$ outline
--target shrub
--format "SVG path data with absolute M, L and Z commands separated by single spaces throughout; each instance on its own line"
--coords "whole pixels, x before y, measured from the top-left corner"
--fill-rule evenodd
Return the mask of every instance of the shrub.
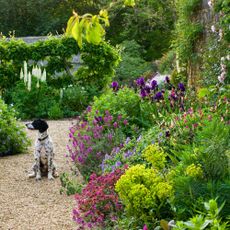
M 101 95 L 101 96 L 94 99 L 94 102 L 92 106 L 92 112 L 90 115 L 89 119 L 92 119 L 95 115 L 97 110 L 99 115 L 104 113 L 107 110 L 109 110 L 111 114 L 116 116 L 120 114 L 124 117 L 126 117 L 129 123 L 130 127 L 133 125 L 141 127 L 149 127 L 151 122 L 149 117 L 149 113 L 146 113 L 142 112 L 142 104 L 141 100 L 134 90 L 126 87 L 125 87 L 115 92 L 114 93 L 111 89 L 105 94 Z M 131 132 L 131 128 L 129 131 Z
M 54 103 L 50 108 L 48 112 L 48 117 L 51 119 L 59 119 L 63 117 L 63 112 L 60 107 L 59 103 Z
M 79 120 L 77 122 L 74 126 L 70 128 L 70 133 L 69 135 L 70 139 L 70 143 L 68 146 L 69 155 L 71 159 L 77 166 L 82 175 L 83 175 L 86 180 L 90 174 L 94 172 L 99 173 L 101 170 L 99 166 L 102 162 L 102 160 L 106 154 L 110 154 L 113 148 L 121 145 L 125 141 L 125 136 L 123 131 L 126 125 L 126 120 L 120 115 L 116 116 L 112 116 L 107 110 L 103 116 L 95 116 L 94 121 L 90 122 Z
M 64 114 L 67 115 L 68 111 L 70 113 L 72 112 L 80 114 L 87 106 L 89 102 L 88 93 L 83 87 L 76 85 L 72 85 L 67 88 L 63 90 L 63 96 L 61 100 L 61 104 L 63 109 Z
M 36 81 L 33 77 L 31 91 L 28 91 L 28 90 L 22 81 L 17 82 L 14 88 L 10 89 L 12 90 L 8 92 L 8 96 L 9 95 L 7 99 L 8 103 L 13 103 L 15 106 L 15 108 L 18 112 L 18 116 L 23 119 L 27 119 L 36 118 L 38 117 L 43 118 L 48 117 L 49 110 L 54 106 L 57 105 L 57 101 L 59 100 L 59 95 L 58 91 L 53 89 L 46 84 L 47 83 L 42 83 L 40 84 L 40 88 L 36 88 Z
M 97 227 L 107 227 L 111 226 L 116 219 L 119 214 L 123 209 L 123 208 L 119 200 L 118 196 L 114 190 L 115 184 L 120 177 L 124 173 L 124 169 L 117 169 L 116 171 L 105 175 L 99 176 L 93 173 L 90 177 L 89 183 L 87 185 L 80 194 L 76 194 L 75 198 L 77 202 L 77 208 L 73 210 L 73 218 L 76 223 L 80 226 L 79 229 L 86 227 L 90 228 Z
M 16 154 L 25 151 L 29 143 L 29 141 L 22 129 L 23 129 L 23 127 L 17 123 L 15 116 L 15 112 L 12 108 L 8 108 L 6 104 L 4 103 L 2 99 L 0 99 L 0 144 L 0 156 L 6 154 Z
M 122 61 L 116 69 L 116 79 L 123 84 L 133 85 L 133 81 L 138 77 L 142 75 L 146 72 L 152 70 L 151 65 L 151 64 L 147 62 L 142 58 L 142 55 L 143 51 L 141 50 L 141 46 L 135 41 L 133 40 L 131 41 L 125 41 L 121 43 L 121 46 L 124 47 L 121 56 Z
M 171 197 L 173 192 L 173 188 L 171 184 L 158 170 L 151 168 L 147 168 L 143 165 L 138 164 L 129 168 L 121 177 L 116 184 L 115 189 L 125 206 L 126 211 L 128 216 L 134 216 L 138 219 L 146 223 L 149 222 L 153 223 L 156 219 L 168 216 L 170 216 L 170 212 L 167 200 Z

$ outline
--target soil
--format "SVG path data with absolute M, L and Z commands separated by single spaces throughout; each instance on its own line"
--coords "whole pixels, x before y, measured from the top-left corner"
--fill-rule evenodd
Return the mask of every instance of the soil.
M 27 153 L 18 155 L 4 157 L 0 158 L 0 229 L 7 230 L 69 230 L 76 229 L 76 226 L 72 220 L 72 210 L 75 205 L 74 197 L 60 194 L 61 183 L 59 177 L 52 181 L 50 181 L 44 176 L 41 181 L 37 181 L 33 178 L 28 179 L 27 175 L 34 161 L 33 155 L 34 147 L 34 143 L 37 135 L 37 131 L 26 130 L 28 137 L 32 140 L 31 145 L 28 149 Z M 66 146 L 68 142 L 68 129 L 71 125 L 71 121 L 67 120 L 48 121 L 49 127 L 49 133 L 53 141 L 55 150 L 55 161 L 58 166 L 58 173 L 66 172 L 70 171 L 70 167 L 64 155 L 66 152 Z

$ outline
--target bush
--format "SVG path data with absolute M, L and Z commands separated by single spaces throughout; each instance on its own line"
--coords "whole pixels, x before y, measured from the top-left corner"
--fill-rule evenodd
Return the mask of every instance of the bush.
M 168 199 L 172 196 L 173 192 L 173 188 L 170 182 L 167 180 L 165 175 L 161 174 L 158 170 L 151 168 L 147 168 L 143 165 L 138 164 L 129 168 L 121 177 L 116 184 L 115 191 L 117 191 L 120 198 L 124 204 L 128 216 L 135 216 L 139 220 L 145 223 L 149 222 L 154 223 L 156 219 L 160 219 L 164 217 L 168 217 L 171 215 L 169 208 Z
M 48 112 L 48 117 L 51 119 L 59 119 L 63 117 L 63 112 L 60 107 L 59 103 L 54 103 L 51 107 Z
M 95 98 L 92 107 L 92 112 L 90 115 L 89 119 L 93 120 L 91 119 L 96 115 L 96 111 L 100 116 L 100 114 L 104 114 L 106 110 L 110 111 L 111 114 L 116 116 L 120 114 L 128 120 L 130 127 L 134 126 L 145 127 L 149 127 L 151 124 L 148 111 L 143 112 L 141 108 L 144 103 L 142 102 L 140 97 L 136 94 L 134 90 L 126 87 L 125 87 L 115 92 L 111 91 L 113 90 L 108 90 L 108 92 L 107 93 Z M 130 131 L 131 133 L 131 128 Z
M 63 109 L 65 116 L 68 116 L 68 112 L 70 115 L 71 113 L 80 114 L 87 106 L 89 102 L 89 98 L 88 93 L 83 87 L 76 85 L 72 85 L 67 88 L 63 90 L 63 96 L 61 100 L 61 105 Z
M 80 194 L 76 194 L 75 198 L 77 202 L 77 208 L 73 210 L 73 218 L 76 223 L 80 226 L 79 229 L 86 227 L 90 228 L 96 227 L 107 228 L 112 225 L 116 221 L 117 217 L 121 212 L 123 208 L 119 200 L 118 196 L 114 190 L 115 184 L 120 177 L 124 173 L 124 169 L 117 169 L 116 171 L 105 175 L 99 176 L 93 173 L 90 177 L 89 183 L 87 185 Z
M 29 143 L 29 141 L 22 129 L 24 128 L 18 124 L 15 117 L 15 113 L 13 109 L 7 107 L 6 103 L 5 105 L 2 99 L 0 99 L 0 144 L 0 156 L 6 154 L 16 154 L 25 151 Z
M 69 155 L 72 161 L 74 162 L 85 179 L 88 179 L 89 175 L 94 172 L 99 174 L 101 171 L 100 166 L 105 155 L 111 153 L 112 149 L 119 146 L 124 142 L 125 138 L 124 132 L 126 124 L 126 120 L 120 115 L 116 116 L 112 116 L 107 110 L 104 115 L 100 116 L 97 115 L 92 122 L 88 122 L 83 120 L 78 120 L 76 124 L 70 128 L 69 138 L 70 136 L 70 143 L 68 146 Z
M 57 105 L 57 101 L 59 101 L 59 94 L 58 90 L 55 90 L 50 87 L 45 83 L 40 83 L 40 88 L 36 88 L 36 81 L 33 77 L 31 91 L 28 91 L 28 90 L 22 81 L 17 82 L 14 88 L 11 89 L 8 93 L 7 99 L 8 103 L 13 103 L 15 107 L 15 108 L 18 112 L 18 116 L 23 119 L 41 118 L 45 118 L 49 116 L 49 112 L 52 107 L 53 106 Z
M 120 82 L 122 82 L 122 84 L 133 85 L 133 81 L 138 77 L 142 75 L 146 72 L 152 70 L 151 64 L 147 62 L 142 58 L 142 54 L 143 52 L 141 47 L 136 41 L 132 40 L 133 41 L 124 41 L 121 45 L 123 48 L 124 46 L 121 56 L 122 61 L 116 69 L 116 79 Z

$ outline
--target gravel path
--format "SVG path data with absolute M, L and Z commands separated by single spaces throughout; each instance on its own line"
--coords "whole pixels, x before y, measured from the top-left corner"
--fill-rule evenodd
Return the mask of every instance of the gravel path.
M 37 182 L 34 178 L 28 179 L 27 176 L 27 170 L 29 170 L 34 160 L 33 159 L 34 142 L 37 135 L 37 131 L 32 131 L 26 130 L 29 136 L 32 140 L 32 145 L 28 150 L 28 154 L 24 154 L 0 158 L 0 229 L 7 230 L 66 230 L 77 229 L 73 222 L 71 213 L 75 203 L 73 197 L 73 196 L 60 195 L 60 180 L 58 177 L 53 181 L 48 181 L 48 179 L 43 177 L 42 180 Z M 58 170 L 59 174 L 63 172 L 69 171 L 69 166 L 66 162 L 64 155 L 66 151 L 66 145 L 68 141 L 68 128 L 71 124 L 71 122 L 67 120 L 61 121 L 48 121 L 49 127 L 49 133 L 54 143 L 55 151 L 55 160 L 58 166 Z

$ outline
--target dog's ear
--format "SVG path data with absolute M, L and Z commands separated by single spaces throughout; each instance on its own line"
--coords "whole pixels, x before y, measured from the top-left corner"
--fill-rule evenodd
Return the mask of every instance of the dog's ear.
M 49 127 L 46 121 L 44 120 L 40 120 L 39 128 L 39 132 L 41 132 L 41 133 L 46 131 Z

